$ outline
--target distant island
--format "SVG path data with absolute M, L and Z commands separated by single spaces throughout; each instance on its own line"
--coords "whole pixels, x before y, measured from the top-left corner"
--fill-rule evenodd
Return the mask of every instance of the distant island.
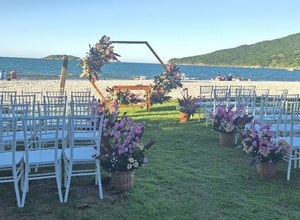
M 300 33 L 289 35 L 289 36 L 273 40 L 260 42 L 250 45 L 242 45 L 238 47 L 229 49 L 220 50 L 210 53 L 206 54 L 180 58 L 174 58 L 170 59 L 170 61 L 180 65 L 219 66 L 254 68 L 266 68 L 285 69 L 289 70 L 300 69 Z
M 51 55 L 47 56 L 42 58 L 42 59 L 55 60 L 62 60 L 65 55 Z M 69 60 L 80 60 L 81 58 L 71 55 L 67 55 Z

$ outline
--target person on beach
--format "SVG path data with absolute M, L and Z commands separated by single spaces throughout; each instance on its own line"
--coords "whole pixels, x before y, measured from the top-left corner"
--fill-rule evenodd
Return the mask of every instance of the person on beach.
M 230 73 L 227 78 L 228 81 L 232 81 L 232 77 L 231 73 Z
M 6 79 L 6 72 L 7 71 L 3 70 L 2 69 L 0 79 L 2 80 Z
M 241 79 L 241 78 L 238 74 L 236 77 L 236 81 L 240 81 Z
M 11 78 L 10 76 L 11 80 L 16 80 L 17 78 L 17 72 L 14 70 L 10 72 L 10 73 Z
M 222 81 L 223 80 L 221 75 L 219 74 L 216 78 L 217 81 Z

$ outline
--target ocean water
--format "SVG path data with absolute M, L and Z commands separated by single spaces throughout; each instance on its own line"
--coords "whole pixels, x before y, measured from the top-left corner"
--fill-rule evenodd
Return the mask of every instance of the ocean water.
M 210 80 L 220 74 L 223 77 L 230 74 L 234 77 L 239 74 L 243 80 L 260 81 L 300 81 L 300 71 L 298 70 L 290 71 L 282 69 L 283 70 L 273 69 L 263 69 L 224 67 L 196 66 L 184 66 L 178 65 L 180 69 L 185 75 L 186 78 L 193 79 Z M 19 79 L 59 79 L 63 60 L 50 60 L 26 58 L 12 58 L 0 57 L 0 69 L 9 72 L 16 69 Z M 100 75 L 100 79 L 133 79 L 141 76 L 147 79 L 152 79 L 164 71 L 164 68 L 160 64 L 142 63 L 116 62 L 118 63 L 111 63 L 104 66 Z M 78 66 L 79 61 L 75 60 L 69 60 L 67 72 L 69 79 L 80 79 L 80 75 L 82 71 L 82 68 Z

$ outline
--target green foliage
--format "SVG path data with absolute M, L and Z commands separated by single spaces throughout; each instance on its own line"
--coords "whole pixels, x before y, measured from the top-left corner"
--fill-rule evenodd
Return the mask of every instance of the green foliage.
M 249 45 L 243 45 L 235 48 L 216 51 L 208 54 L 194 56 L 182 58 L 176 58 L 169 60 L 178 64 L 197 65 L 206 65 L 229 66 L 256 67 L 271 68 L 300 68 L 300 33 L 297 34 L 291 35 L 283 38 L 267 41 L 259 42 L 255 44 Z
M 161 74 L 154 77 L 154 84 L 151 91 L 151 97 L 150 101 L 152 105 L 157 103 L 162 104 L 170 100 L 172 98 L 166 94 L 170 92 L 174 89 L 176 89 L 180 87 L 182 87 L 181 78 L 182 75 L 178 67 L 172 62 L 167 65 L 167 72 L 161 73 Z
M 186 113 L 190 115 L 194 115 L 196 111 L 200 108 L 201 100 L 200 98 L 196 97 L 192 97 L 192 96 L 188 94 L 188 90 L 189 89 L 185 88 L 182 93 L 182 98 L 178 98 L 178 107 L 180 112 Z

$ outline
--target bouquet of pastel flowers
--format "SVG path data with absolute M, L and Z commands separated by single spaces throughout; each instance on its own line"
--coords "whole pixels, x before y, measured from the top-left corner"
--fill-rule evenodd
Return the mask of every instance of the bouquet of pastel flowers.
M 227 106 L 224 104 L 218 106 L 215 110 L 215 111 L 212 110 L 209 115 L 211 120 L 212 120 L 212 130 L 217 131 L 223 133 L 232 133 L 234 134 L 238 132 L 241 132 L 242 129 L 244 129 L 246 124 L 250 122 L 253 118 L 253 116 L 250 116 L 246 114 L 244 114 L 244 109 L 243 107 L 238 105 L 237 106 L 231 105 L 233 106 Z
M 242 142 L 244 152 L 251 154 L 250 165 L 257 163 L 265 163 L 269 162 L 271 163 L 275 163 L 282 159 L 289 151 L 290 147 L 288 143 L 282 139 L 277 140 L 273 132 L 272 133 L 272 128 L 270 124 L 262 124 L 258 121 L 254 121 L 247 130 L 241 133 L 243 139 Z

